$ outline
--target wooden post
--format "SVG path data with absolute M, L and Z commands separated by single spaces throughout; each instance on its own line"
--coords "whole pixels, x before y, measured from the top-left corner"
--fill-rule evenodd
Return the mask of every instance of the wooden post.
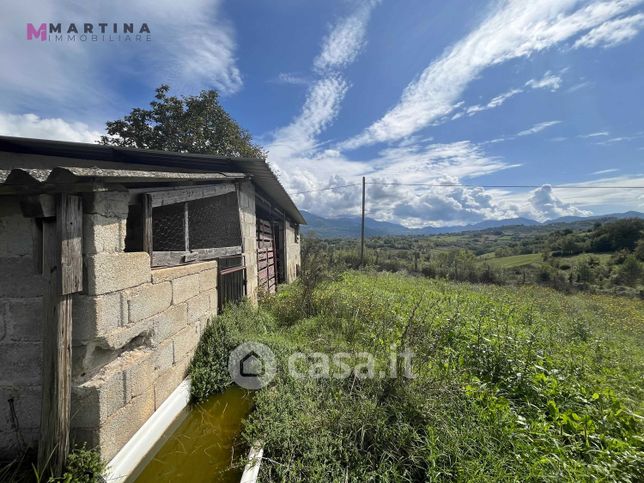
M 366 187 L 365 189 L 366 184 L 365 177 L 362 177 L 362 203 L 361 226 L 361 235 L 360 258 L 360 267 L 364 266 L 364 259 L 365 237 L 365 201 Z
M 143 251 L 147 252 L 150 256 L 151 264 L 153 263 L 153 234 L 152 211 L 152 197 L 148 194 L 142 194 L 143 220 Z
M 44 299 L 44 311 L 42 377 L 42 401 L 38 458 L 38 468 L 45 479 L 50 475 L 57 477 L 61 476 L 69 449 L 71 390 L 72 293 L 82 291 L 82 198 L 61 193 L 56 199 L 56 219 L 43 219 L 43 275 L 48 278 L 48 287 Z

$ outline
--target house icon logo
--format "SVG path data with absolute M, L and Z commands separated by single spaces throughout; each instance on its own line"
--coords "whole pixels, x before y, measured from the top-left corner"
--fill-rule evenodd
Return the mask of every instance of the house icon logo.
M 264 364 L 261 358 L 258 354 L 253 351 L 247 354 L 240 362 L 240 375 L 244 377 L 262 377 L 265 373 L 265 369 Z
M 253 342 L 245 342 L 233 350 L 229 357 L 228 369 L 231 377 L 234 382 L 241 387 L 251 390 L 257 390 L 269 384 L 276 375 L 276 361 L 275 356 L 271 349 L 264 344 Z

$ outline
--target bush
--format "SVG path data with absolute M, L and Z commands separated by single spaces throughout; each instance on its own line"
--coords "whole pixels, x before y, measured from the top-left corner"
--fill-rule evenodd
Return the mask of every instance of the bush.
M 232 336 L 225 319 L 227 312 L 218 318 L 210 320 L 202 335 L 188 370 L 191 380 L 191 399 L 192 403 L 201 402 L 211 395 L 221 392 L 232 382 L 228 372 L 228 360 L 230 352 L 238 345 Z
M 101 460 L 99 451 L 86 449 L 84 445 L 77 447 L 71 451 L 67 459 L 65 472 L 61 481 L 77 483 L 101 483 L 104 481 L 103 476 L 107 468 L 106 463 Z

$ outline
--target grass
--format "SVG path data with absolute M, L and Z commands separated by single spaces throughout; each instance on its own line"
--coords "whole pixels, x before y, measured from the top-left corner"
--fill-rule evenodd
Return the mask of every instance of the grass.
M 515 268 L 542 262 L 542 255 L 538 253 L 533 254 L 528 254 L 494 258 L 485 258 L 486 263 L 489 263 L 491 266 L 499 268 Z
M 636 481 L 644 471 L 642 428 L 644 348 L 644 305 L 639 301 L 596 295 L 567 295 L 536 287 L 501 287 L 450 283 L 401 275 L 348 272 L 314 290 L 312 316 L 302 315 L 302 287 L 296 283 L 266 301 L 260 311 L 244 306 L 228 311 L 209 326 L 210 340 L 226 340 L 230 346 L 245 339 L 269 344 L 280 362 L 278 375 L 271 385 L 255 393 L 256 408 L 246 423 L 243 436 L 249 445 L 258 440 L 264 441 L 264 459 L 260 477 L 261 481 L 587 481 Z M 327 352 L 373 352 L 379 369 L 387 366 L 391 353 L 404 347 L 413 350 L 415 379 L 363 378 L 296 378 L 286 372 L 288 356 L 295 350 Z M 228 354 L 219 341 L 219 350 L 203 351 L 191 368 L 201 393 L 214 380 L 219 390 L 227 384 L 218 374 Z

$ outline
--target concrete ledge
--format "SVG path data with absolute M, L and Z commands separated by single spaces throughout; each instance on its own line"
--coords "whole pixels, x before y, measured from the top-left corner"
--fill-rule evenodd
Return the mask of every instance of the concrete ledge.
M 168 281 L 187 276 L 187 275 L 196 274 L 206 270 L 216 270 L 217 266 L 217 261 L 207 261 L 205 262 L 193 263 L 174 267 L 156 268 L 152 270 L 152 283 L 158 283 Z
M 125 482 L 128 476 L 130 476 L 156 443 L 188 404 L 190 391 L 190 382 L 186 379 L 179 385 L 165 401 L 123 447 L 109 463 L 106 481 L 113 483 Z
M 252 447 L 249 452 L 248 458 L 249 460 L 245 467 L 244 471 L 241 478 L 240 483 L 256 483 L 258 479 L 261 463 L 263 455 L 263 445 L 257 441 Z

